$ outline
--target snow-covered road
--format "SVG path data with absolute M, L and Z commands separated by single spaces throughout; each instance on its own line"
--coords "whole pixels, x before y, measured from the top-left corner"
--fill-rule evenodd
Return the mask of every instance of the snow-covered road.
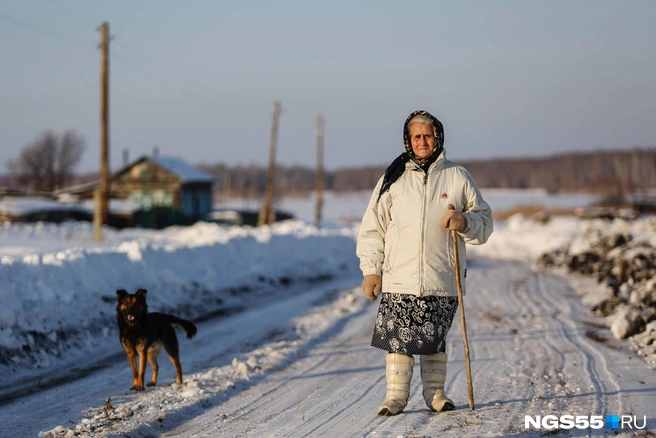
M 471 349 L 476 411 L 470 412 L 467 401 L 467 385 L 459 323 L 454 324 L 447 350 L 450 354 L 447 390 L 457 404 L 457 411 L 438 414 L 428 412 L 421 395 L 421 385 L 416 364 L 409 404 L 403 414 L 395 417 L 378 417 L 375 410 L 384 397 L 384 353 L 369 346 L 376 306 L 365 303 L 364 311 L 351 316 L 337 335 L 314 347 L 308 355 L 240 394 L 216 405 L 190 420 L 170 425 L 163 437 L 254 436 L 372 436 L 468 436 L 536 434 L 524 428 L 524 415 L 580 415 L 633 414 L 641 420 L 647 415 L 647 426 L 656 427 L 656 389 L 653 372 L 623 345 L 611 339 L 573 295 L 565 280 L 551 275 L 531 272 L 523 263 L 484 262 L 470 267 L 469 290 L 473 291 L 466 301 L 469 340 Z M 616 431 L 608 429 L 577 431 L 573 435 L 614 435 Z
M 163 357 L 160 379 L 164 385 L 139 394 L 127 391 L 131 378 L 127 363 L 119 362 L 76 380 L 0 406 L 0 436 L 33 436 L 59 425 L 94 436 L 166 437 L 263 436 L 522 436 L 548 432 L 525 429 L 524 415 L 635 415 L 640 426 L 646 416 L 647 427 L 641 433 L 656 429 L 656 374 L 621 342 L 615 340 L 570 288 L 567 278 L 533 271 L 524 262 L 477 259 L 468 266 L 468 294 L 465 300 L 472 365 L 476 411 L 468 410 L 467 386 L 459 321 L 449 333 L 447 391 L 457 404 L 457 411 L 437 414 L 428 411 L 421 396 L 421 383 L 416 365 L 409 404 L 404 413 L 395 417 L 378 417 L 375 410 L 384 396 L 384 352 L 368 346 L 377 305 L 365 301 L 351 279 L 287 293 L 286 298 L 218 320 L 201 323 L 197 339 L 181 342 L 186 384 L 170 386 L 174 373 Z M 618 429 L 573 429 L 562 435 L 583 436 L 616 435 Z M 235 346 L 229 333 L 239 331 Z M 114 410 L 102 408 L 107 397 Z M 624 428 L 621 433 L 635 433 Z

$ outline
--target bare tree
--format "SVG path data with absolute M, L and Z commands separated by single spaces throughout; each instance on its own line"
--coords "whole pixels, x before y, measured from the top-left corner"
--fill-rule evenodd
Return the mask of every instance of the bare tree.
M 85 142 L 83 138 L 71 130 L 65 132 L 61 139 L 58 152 L 58 157 L 56 163 L 56 185 L 60 188 L 65 186 L 70 181 L 73 176 L 73 170 L 79 163 L 86 148 Z
M 23 148 L 18 159 L 8 162 L 8 169 L 17 179 L 20 184 L 26 188 L 38 191 L 52 191 L 65 186 L 73 177 L 73 171 L 81 159 L 86 147 L 83 138 L 72 131 L 66 131 L 61 137 L 51 131 L 46 131 L 40 138 Z

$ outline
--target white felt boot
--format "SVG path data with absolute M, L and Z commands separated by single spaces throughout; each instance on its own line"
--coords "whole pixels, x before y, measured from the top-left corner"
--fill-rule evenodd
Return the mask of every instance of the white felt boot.
M 447 357 L 446 353 L 440 352 L 432 355 L 421 355 L 420 360 L 421 375 L 423 384 L 423 395 L 427 405 L 431 409 L 439 412 L 455 409 L 455 403 L 444 395 L 444 384 L 446 379 L 447 365 Z
M 406 405 L 409 397 L 410 385 L 413 372 L 414 357 L 396 353 L 389 353 L 386 357 L 386 374 L 387 388 L 386 397 L 382 405 L 379 407 L 378 414 L 387 416 L 396 415 L 402 412 Z

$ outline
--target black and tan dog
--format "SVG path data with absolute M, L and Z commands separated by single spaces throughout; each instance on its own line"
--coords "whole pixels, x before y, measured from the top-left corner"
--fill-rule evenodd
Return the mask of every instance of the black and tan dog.
M 117 290 L 118 303 L 117 307 L 120 341 L 127 354 L 128 359 L 133 375 L 133 383 L 130 389 L 139 391 L 144 389 L 144 380 L 146 368 L 146 358 L 151 365 L 153 373 L 148 386 L 156 385 L 158 373 L 157 355 L 162 346 L 166 350 L 176 370 L 176 382 L 182 383 L 182 371 L 179 359 L 179 352 L 177 336 L 172 325 L 176 323 L 186 334 L 188 339 L 192 339 L 197 332 L 197 328 L 192 322 L 167 314 L 155 312 L 148 313 L 146 303 L 147 291 L 143 289 L 138 289 L 135 294 L 129 294 L 125 289 Z M 139 367 L 137 370 L 137 354 L 139 358 Z

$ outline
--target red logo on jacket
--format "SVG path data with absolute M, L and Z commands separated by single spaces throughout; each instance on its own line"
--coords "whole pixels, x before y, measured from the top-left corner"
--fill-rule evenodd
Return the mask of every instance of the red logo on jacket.
M 442 193 L 441 198 L 445 199 L 449 197 L 448 196 L 447 193 Z

